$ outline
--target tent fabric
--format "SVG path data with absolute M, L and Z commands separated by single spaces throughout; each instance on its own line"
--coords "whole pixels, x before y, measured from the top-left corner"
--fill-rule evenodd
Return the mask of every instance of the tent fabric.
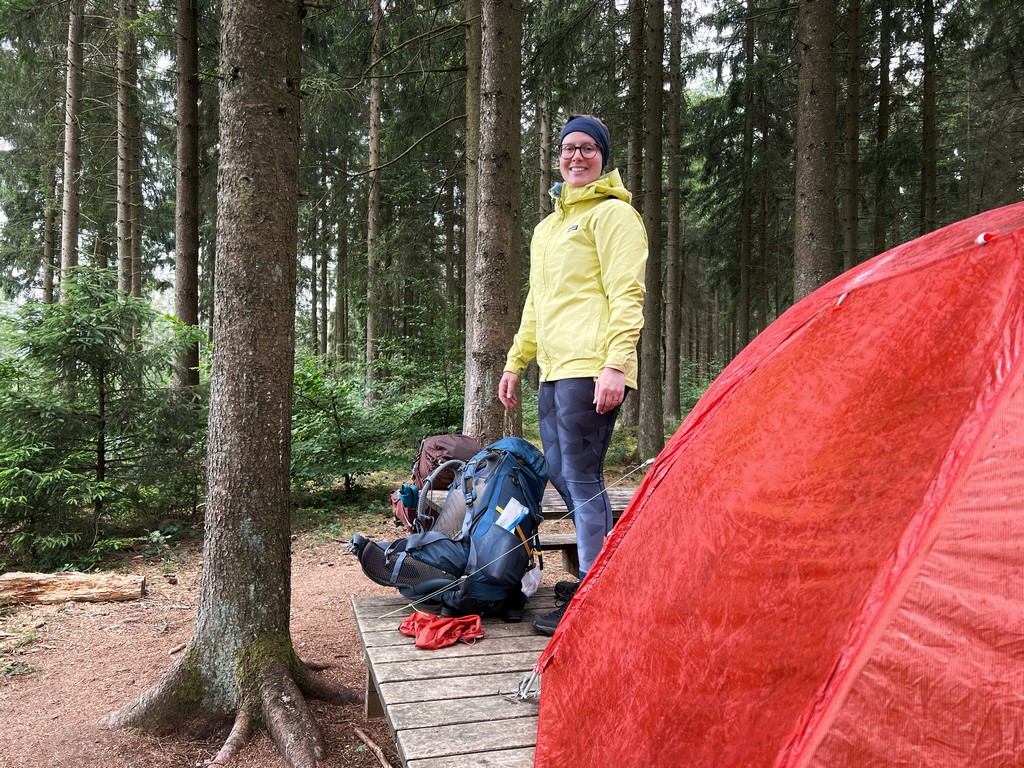
M 1024 765 L 1024 390 L 1021 351 L 1024 326 L 1024 203 L 981 214 L 898 247 L 846 273 L 798 303 L 764 331 L 723 371 L 660 454 L 575 598 L 537 667 L 543 676 L 535 766 L 576 765 L 819 767 Z

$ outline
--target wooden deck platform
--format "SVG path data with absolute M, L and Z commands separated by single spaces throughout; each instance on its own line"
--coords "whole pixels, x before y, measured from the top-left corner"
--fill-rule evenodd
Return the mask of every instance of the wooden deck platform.
M 567 519 L 567 508 L 560 495 L 550 485 L 545 489 L 541 511 L 545 518 L 549 520 Z M 637 489 L 635 486 L 612 486 L 607 489 L 613 515 L 616 519 L 622 515 Z M 430 502 L 439 509 L 443 504 L 448 492 L 447 490 L 430 491 Z
M 531 671 L 550 638 L 534 633 L 530 619 L 534 614 L 550 612 L 555 606 L 552 587 L 544 587 L 530 599 L 523 622 L 508 624 L 497 618 L 483 619 L 485 636 L 472 644 L 460 643 L 437 650 L 416 649 L 413 638 L 403 636 L 397 628 L 412 609 L 400 596 L 354 598 L 352 603 L 357 629 L 365 651 L 367 670 L 366 706 L 368 716 L 385 716 L 395 740 L 404 768 L 481 768 L 486 765 L 507 768 L 532 768 L 536 738 L 538 703 L 509 698 L 517 689 L 524 675 Z

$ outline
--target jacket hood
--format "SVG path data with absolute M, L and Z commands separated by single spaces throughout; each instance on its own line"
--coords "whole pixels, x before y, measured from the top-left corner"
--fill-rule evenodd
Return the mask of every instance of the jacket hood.
M 613 169 L 587 185 L 580 187 L 561 181 L 554 184 L 550 191 L 550 195 L 558 202 L 565 204 L 572 204 L 587 200 L 614 197 L 622 200 L 627 203 L 631 203 L 632 195 L 624 186 L 618 170 Z

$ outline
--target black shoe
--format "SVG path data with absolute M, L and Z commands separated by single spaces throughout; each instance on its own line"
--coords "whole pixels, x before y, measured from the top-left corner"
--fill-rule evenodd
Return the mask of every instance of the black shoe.
M 547 614 L 539 615 L 534 617 L 532 623 L 535 630 L 542 634 L 549 636 L 553 635 L 558 625 L 565 613 L 569 603 L 564 603 L 553 611 Z
M 506 623 L 516 623 L 521 622 L 524 617 L 524 610 L 527 598 L 521 591 L 517 590 L 508 596 L 501 606 L 498 612 L 499 617 Z
M 579 581 L 560 581 L 555 584 L 554 590 L 554 594 L 556 601 L 564 603 L 569 602 L 576 592 L 579 586 Z

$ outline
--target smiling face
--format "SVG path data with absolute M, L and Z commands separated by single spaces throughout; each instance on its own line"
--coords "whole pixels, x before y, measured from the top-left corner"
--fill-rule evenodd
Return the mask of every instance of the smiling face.
M 600 150 L 591 158 L 583 158 L 581 151 L 576 151 L 571 158 L 559 157 L 559 167 L 561 175 L 564 181 L 575 186 L 584 186 L 594 181 L 601 176 L 604 161 Z M 580 131 L 567 134 L 563 139 L 562 144 L 578 146 L 588 144 L 596 146 L 597 142 L 588 134 Z

